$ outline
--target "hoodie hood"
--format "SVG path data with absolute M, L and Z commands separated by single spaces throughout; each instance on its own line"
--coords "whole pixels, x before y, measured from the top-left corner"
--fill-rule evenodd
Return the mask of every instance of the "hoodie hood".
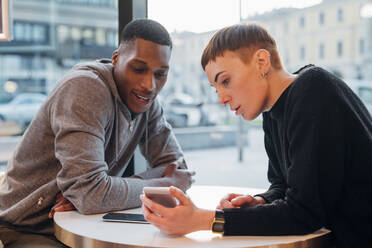
M 84 70 L 89 71 L 95 73 L 98 77 L 102 79 L 102 80 L 110 90 L 112 95 L 115 100 L 116 104 L 118 104 L 120 109 L 124 112 L 127 117 L 131 118 L 131 114 L 129 110 L 122 100 L 119 94 L 116 83 L 113 76 L 113 71 L 114 67 L 112 63 L 111 59 L 101 59 L 97 60 L 88 62 L 83 62 L 76 65 L 71 69 L 74 70 Z

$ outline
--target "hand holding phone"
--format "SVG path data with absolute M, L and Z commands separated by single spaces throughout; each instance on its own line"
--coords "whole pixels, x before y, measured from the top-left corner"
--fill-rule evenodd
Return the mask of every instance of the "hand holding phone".
M 147 198 L 148 198 L 157 203 L 169 208 L 173 208 L 173 207 L 177 206 L 177 202 L 175 198 L 170 194 L 169 187 L 144 187 L 144 189 L 143 190 Z

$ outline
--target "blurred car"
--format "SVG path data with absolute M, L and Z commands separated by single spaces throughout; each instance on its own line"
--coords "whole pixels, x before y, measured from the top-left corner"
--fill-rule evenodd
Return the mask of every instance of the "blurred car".
M 168 122 L 174 127 L 200 126 L 205 126 L 214 125 L 214 123 L 208 119 L 208 115 L 204 108 L 202 103 L 196 103 L 193 98 L 189 95 L 182 93 L 177 93 L 170 96 L 165 100 L 164 105 L 164 110 L 165 116 Z
M 47 96 L 42 94 L 36 93 L 22 93 L 17 95 L 8 103 L 0 104 L 0 122 L 13 122 L 17 124 L 23 132 L 27 128 L 43 103 L 46 100 Z
M 370 113 L 371 115 L 372 113 L 372 83 L 362 80 L 350 79 L 346 79 L 344 80 L 347 84 L 362 101 Z

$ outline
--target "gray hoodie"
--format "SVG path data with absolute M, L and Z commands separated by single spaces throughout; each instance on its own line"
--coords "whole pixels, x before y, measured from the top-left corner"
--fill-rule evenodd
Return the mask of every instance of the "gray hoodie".
M 161 177 L 167 164 L 175 163 L 182 168 L 186 168 L 181 149 L 163 115 L 163 110 L 156 100 L 147 112 L 138 115 L 132 120 L 130 112 L 120 98 L 112 75 L 113 67 L 110 60 L 102 60 L 89 63 L 82 63 L 71 69 L 58 83 L 30 125 L 9 162 L 5 176 L 0 185 L 0 224 L 21 230 L 52 233 L 52 221 L 46 217 L 56 200 L 56 196 L 60 191 L 83 214 L 99 213 L 136 207 L 140 205 L 139 196 L 147 181 L 142 179 Z M 146 172 L 131 178 L 121 178 L 138 143 L 150 166 Z

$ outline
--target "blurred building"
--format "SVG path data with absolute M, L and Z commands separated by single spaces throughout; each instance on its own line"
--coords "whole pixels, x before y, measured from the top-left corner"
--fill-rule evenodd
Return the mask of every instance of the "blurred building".
M 111 57 L 113 51 L 117 46 L 117 0 L 11 0 L 12 28 L 13 39 L 9 42 L 0 42 L 0 102 L 8 100 L 12 95 L 22 92 L 35 92 L 48 93 L 54 86 L 59 78 L 76 63 L 83 60 L 89 60 L 104 57 Z
M 193 96 L 196 101 L 207 103 L 216 101 L 216 97 L 215 90 L 211 87 L 201 66 L 200 60 L 204 48 L 212 36 L 214 32 L 195 33 L 189 32 L 183 32 L 179 33 L 175 32 L 171 34 L 173 42 L 173 49 L 170 64 L 170 70 L 167 85 L 166 83 L 163 95 L 168 95 L 177 92 L 185 93 Z
M 310 7 L 299 9 L 292 8 L 288 9 L 278 9 L 261 15 L 257 15 L 249 18 L 245 21 L 256 21 L 264 25 L 274 37 L 276 41 L 284 64 L 289 71 L 294 71 L 306 64 L 310 63 L 325 67 L 341 77 L 346 78 L 372 79 L 372 74 L 368 73 L 368 68 L 365 63 L 370 63 L 369 58 L 372 50 L 368 49 L 367 42 L 372 36 L 369 26 L 370 18 L 363 18 L 361 14 L 364 6 L 369 1 L 361 0 L 323 0 L 321 3 Z
M 319 4 L 302 9 L 292 8 L 276 9 L 272 11 L 247 18 L 242 22 L 257 22 L 266 27 L 276 40 L 283 64 L 290 72 L 294 72 L 303 66 L 310 63 L 323 67 L 344 78 L 351 79 L 365 79 L 372 82 L 372 17 L 361 17 L 369 1 L 363 0 L 324 0 Z M 200 65 L 200 58 L 204 48 L 216 30 L 208 32 L 200 33 L 181 32 L 172 34 L 174 45 L 171 61 L 171 70 L 168 87 L 169 91 L 182 91 L 206 102 L 217 102 L 216 93 L 210 89 L 209 84 Z

